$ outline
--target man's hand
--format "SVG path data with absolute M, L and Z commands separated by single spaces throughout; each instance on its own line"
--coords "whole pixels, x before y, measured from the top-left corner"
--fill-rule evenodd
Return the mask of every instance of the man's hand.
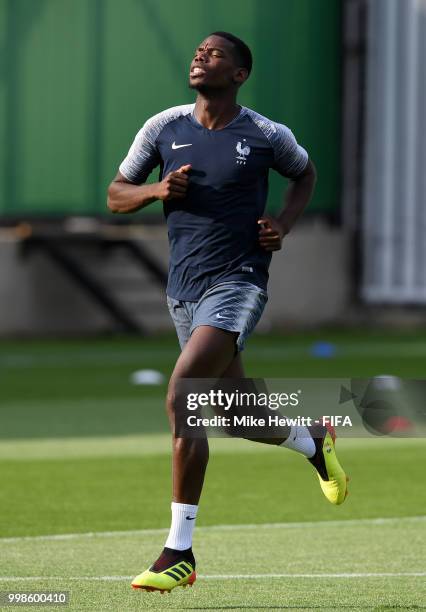
M 161 182 L 155 183 L 155 198 L 165 201 L 172 199 L 180 199 L 185 198 L 187 191 L 189 182 L 189 178 L 188 174 L 191 169 L 191 164 L 181 166 L 177 171 L 170 172 L 166 175 Z
M 284 231 L 279 221 L 273 217 L 265 215 L 257 221 L 260 227 L 259 234 L 259 240 L 260 246 L 264 248 L 267 251 L 276 251 L 282 249 L 282 242 L 284 235 Z
M 169 173 L 161 182 L 138 185 L 131 182 L 118 172 L 108 189 L 108 208 L 114 213 L 127 214 L 135 212 L 141 209 L 159 199 L 164 200 L 169 200 L 173 198 L 184 198 L 188 187 L 189 179 L 188 174 L 192 166 L 188 164 L 182 166 L 176 171 Z

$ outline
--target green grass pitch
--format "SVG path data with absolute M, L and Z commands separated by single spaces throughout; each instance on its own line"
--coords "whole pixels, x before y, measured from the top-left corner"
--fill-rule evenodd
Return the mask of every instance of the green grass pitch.
M 342 507 L 332 507 L 323 498 L 312 467 L 297 453 L 238 440 L 214 440 L 194 541 L 199 577 L 192 589 L 176 589 L 169 595 L 151 594 L 130 590 L 130 579 L 150 564 L 163 545 L 170 519 L 170 444 L 163 407 L 164 387 L 136 387 L 128 382 L 132 371 L 149 367 L 169 375 L 178 352 L 174 336 L 135 340 L 124 339 L 2 342 L 0 346 L 1 397 L 0 412 L 0 591 L 69 590 L 72 610 L 206 609 L 211 610 L 418 610 L 426 607 L 426 489 L 425 485 L 426 445 L 422 439 L 341 439 L 339 457 L 351 477 L 349 498 Z M 245 353 L 247 375 L 269 377 L 366 377 L 383 374 L 415 378 L 425 377 L 426 334 L 374 334 L 325 331 L 301 335 L 253 337 Z M 319 339 L 336 344 L 336 354 L 327 360 L 311 357 L 309 347 Z

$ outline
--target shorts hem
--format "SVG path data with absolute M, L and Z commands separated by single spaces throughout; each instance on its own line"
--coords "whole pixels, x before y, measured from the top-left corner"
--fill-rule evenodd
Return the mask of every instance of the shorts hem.
M 235 344 L 238 352 L 240 352 L 244 349 L 244 345 L 241 341 L 242 330 L 233 328 L 226 327 L 222 324 L 214 322 L 199 322 L 194 325 L 192 325 L 189 331 L 190 337 L 192 333 L 197 327 L 204 326 L 208 326 L 217 328 L 232 333 L 239 334 L 235 340 Z

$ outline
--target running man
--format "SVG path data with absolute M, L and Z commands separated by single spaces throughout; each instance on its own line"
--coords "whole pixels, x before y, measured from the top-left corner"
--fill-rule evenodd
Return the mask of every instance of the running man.
M 236 103 L 238 91 L 250 75 L 253 57 L 246 44 L 234 35 L 215 31 L 198 46 L 190 67 L 189 86 L 197 92 L 195 103 L 170 108 L 150 118 L 138 133 L 108 192 L 108 208 L 115 213 L 133 213 L 157 200 L 162 200 L 168 227 L 170 254 L 167 301 L 182 350 L 170 379 L 166 404 L 173 433 L 177 396 L 176 383 L 181 378 L 244 378 L 241 356 L 245 341 L 257 324 L 267 301 L 268 269 L 273 251 L 281 249 L 283 240 L 310 200 L 316 180 L 314 165 L 288 128 Z M 163 551 L 153 565 L 133 580 L 133 588 L 166 591 L 195 582 L 195 561 L 192 549 L 192 538 L 208 457 L 207 439 L 185 439 L 173 435 L 173 492 L 171 528 Z M 305 456 L 316 469 L 323 493 L 332 504 L 342 504 L 347 494 L 346 476 L 336 457 L 333 432 L 323 428 L 291 427 L 275 444 L 295 450 Z M 276 218 L 264 214 L 268 185 L 268 173 L 271 168 L 290 180 L 283 212 Z M 152 184 L 145 184 L 150 172 L 160 165 L 160 181 Z

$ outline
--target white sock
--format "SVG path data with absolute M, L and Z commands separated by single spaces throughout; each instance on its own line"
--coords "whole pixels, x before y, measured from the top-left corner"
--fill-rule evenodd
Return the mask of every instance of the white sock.
M 192 546 L 192 536 L 195 525 L 195 521 L 198 509 L 198 505 L 194 505 L 172 502 L 171 506 L 172 514 L 172 519 L 170 531 L 165 545 L 166 547 L 177 550 L 186 550 Z
M 280 445 L 298 452 L 302 453 L 305 457 L 310 458 L 315 454 L 316 450 L 314 441 L 307 427 L 303 426 L 292 426 L 288 438 Z

